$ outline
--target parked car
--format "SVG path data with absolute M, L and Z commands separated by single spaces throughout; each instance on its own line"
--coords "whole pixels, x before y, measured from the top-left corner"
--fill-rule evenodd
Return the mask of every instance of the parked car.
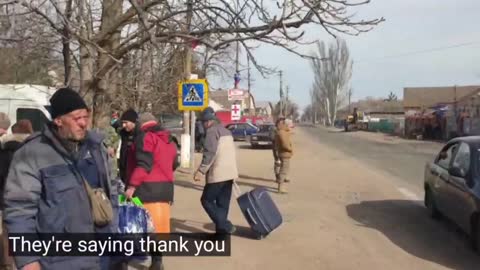
M 425 169 L 425 178 L 424 182 L 425 194 L 424 203 L 428 210 L 431 217 L 436 218 L 444 216 L 451 220 L 467 233 L 471 236 L 473 247 L 480 253 L 480 147 L 480 136 L 456 138 L 448 142 L 442 149 L 434 161 L 426 164 Z
M 272 147 L 273 143 L 272 133 L 276 125 L 272 124 L 262 124 L 258 126 L 258 131 L 250 136 L 248 137 L 250 143 L 253 149 L 254 148 L 260 146 L 268 146 Z
M 232 137 L 233 135 L 234 140 L 246 140 L 247 136 L 249 136 L 258 131 L 258 128 L 252 124 L 248 123 L 236 123 L 234 124 L 229 124 L 225 127 L 228 129 L 232 132 Z
M 180 147 L 181 141 L 181 135 L 183 132 L 183 116 L 180 114 L 172 114 L 165 113 L 161 114 L 158 114 L 157 117 L 161 124 L 163 128 L 168 129 L 171 133 L 173 137 L 173 139 L 177 145 L 177 147 Z

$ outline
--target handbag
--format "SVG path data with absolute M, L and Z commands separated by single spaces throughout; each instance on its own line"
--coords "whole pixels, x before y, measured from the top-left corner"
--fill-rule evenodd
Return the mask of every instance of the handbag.
M 110 200 L 102 188 L 92 188 L 86 180 L 82 177 L 90 202 L 92 217 L 95 225 L 101 227 L 105 226 L 110 223 L 113 219 L 113 208 Z

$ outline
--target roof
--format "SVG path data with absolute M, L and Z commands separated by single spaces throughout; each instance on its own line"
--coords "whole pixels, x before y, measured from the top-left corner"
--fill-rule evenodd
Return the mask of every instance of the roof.
M 209 98 L 213 100 L 218 104 L 222 106 L 224 110 L 230 110 L 231 106 L 233 103 L 233 102 L 228 100 L 228 91 L 220 90 L 218 91 L 210 91 L 209 94 Z
M 403 106 L 410 108 L 426 108 L 434 106 L 438 104 L 444 104 L 453 103 L 465 97 L 473 94 L 480 91 L 480 85 L 474 85 L 472 86 L 464 86 L 436 87 L 412 87 L 404 88 L 404 99 Z
M 267 108 L 271 106 L 270 102 L 266 101 L 258 101 L 255 104 L 257 109 L 258 108 Z
M 447 143 L 461 142 L 465 142 L 471 144 L 479 144 L 480 142 L 480 136 L 467 136 L 463 137 L 458 137 L 451 140 Z
M 12 99 L 29 100 L 40 104 L 45 106 L 49 104 L 49 99 L 57 89 L 51 87 L 39 85 L 21 84 L 0 84 L 0 99 Z
M 228 98 L 228 91 L 226 90 L 219 90 L 215 91 L 210 91 L 208 95 L 209 95 L 209 99 L 213 100 L 215 102 L 223 107 L 223 110 L 227 110 L 229 111 L 231 107 L 235 102 L 236 101 L 229 101 Z M 253 97 L 250 93 L 250 96 L 253 100 Z M 254 103 L 255 105 L 256 107 L 256 103 Z

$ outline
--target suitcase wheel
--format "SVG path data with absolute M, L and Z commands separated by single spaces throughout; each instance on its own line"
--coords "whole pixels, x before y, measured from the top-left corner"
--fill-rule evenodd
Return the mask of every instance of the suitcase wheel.
M 257 240 L 261 240 L 265 238 L 265 236 L 261 234 L 256 234 L 256 238 Z

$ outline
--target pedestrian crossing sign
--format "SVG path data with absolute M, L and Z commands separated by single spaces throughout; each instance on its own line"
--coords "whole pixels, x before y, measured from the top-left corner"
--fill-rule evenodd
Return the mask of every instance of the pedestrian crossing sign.
M 202 110 L 208 107 L 208 85 L 206 79 L 198 79 L 194 80 L 190 80 L 182 81 L 178 83 L 178 108 L 180 111 L 184 111 L 188 110 L 193 111 L 198 110 Z

